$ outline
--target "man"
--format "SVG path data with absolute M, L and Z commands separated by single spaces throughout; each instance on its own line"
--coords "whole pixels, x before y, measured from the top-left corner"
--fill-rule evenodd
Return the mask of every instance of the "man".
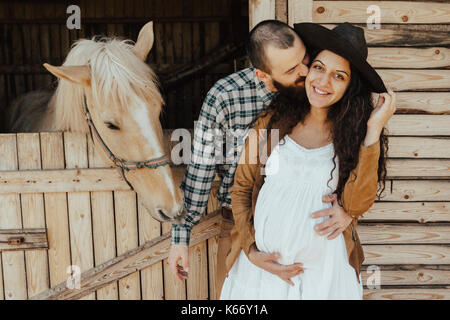
M 248 55 L 253 66 L 230 75 L 218 81 L 207 94 L 195 127 L 193 152 L 182 184 L 187 214 L 183 222 L 172 226 L 172 244 L 169 256 L 169 264 L 172 272 L 180 280 L 186 279 L 189 271 L 188 248 L 192 226 L 199 222 L 206 207 L 212 184 L 217 169 L 222 178 L 218 196 L 223 217 L 222 232 L 218 243 L 216 289 L 218 299 L 225 276 L 225 258 L 230 249 L 230 231 L 233 225 L 230 193 L 237 164 L 248 127 L 259 114 L 267 109 L 275 93 L 280 90 L 304 90 L 304 83 L 308 70 L 309 58 L 304 44 L 294 30 L 284 23 L 274 20 L 266 20 L 254 27 L 250 33 L 247 48 Z M 256 246 L 253 251 L 260 267 L 284 279 L 302 269 L 297 265 L 284 266 L 272 261 L 277 258 L 271 254 L 258 251 Z M 336 203 L 335 198 L 331 197 L 323 201 L 333 202 L 333 210 L 328 210 L 326 214 L 340 221 L 349 221 L 347 213 Z M 227 153 L 226 161 L 217 160 L 217 154 L 223 154 L 224 139 L 231 136 L 238 140 Z M 317 231 L 320 232 L 328 226 L 322 224 Z

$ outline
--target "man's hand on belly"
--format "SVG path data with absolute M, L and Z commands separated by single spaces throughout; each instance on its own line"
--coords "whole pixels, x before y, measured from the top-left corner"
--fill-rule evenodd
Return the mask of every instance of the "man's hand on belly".
M 268 253 L 262 252 L 258 250 L 254 243 L 250 248 L 248 256 L 249 260 L 255 265 L 260 268 L 278 276 L 279 277 L 293 287 L 294 283 L 290 279 L 295 276 L 299 274 L 304 272 L 302 263 L 297 263 L 289 265 L 282 265 L 273 260 L 277 260 L 281 257 L 279 253 Z
M 330 216 L 330 218 L 319 224 L 314 227 L 314 230 L 320 235 L 329 235 L 327 239 L 331 240 L 335 238 L 341 234 L 348 226 L 352 222 L 352 217 L 337 203 L 337 194 L 331 194 L 323 197 L 322 202 L 332 202 L 333 206 L 330 208 L 317 211 L 312 213 L 311 217 L 316 218 Z

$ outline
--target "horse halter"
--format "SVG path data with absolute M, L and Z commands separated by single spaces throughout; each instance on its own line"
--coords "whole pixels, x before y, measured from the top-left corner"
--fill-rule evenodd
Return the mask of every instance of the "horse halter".
M 85 116 L 89 129 L 90 136 L 92 141 L 94 141 L 93 137 L 94 135 L 108 157 L 114 164 L 121 174 L 122 177 L 127 183 L 132 190 L 134 190 L 133 186 L 130 183 L 126 178 L 124 172 L 125 171 L 135 170 L 145 168 L 155 169 L 161 166 L 169 165 L 171 162 L 169 158 L 166 154 L 160 157 L 151 159 L 146 161 L 126 161 L 118 157 L 110 150 L 101 137 L 94 124 L 91 117 L 87 104 L 87 100 L 84 94 L 84 110 Z

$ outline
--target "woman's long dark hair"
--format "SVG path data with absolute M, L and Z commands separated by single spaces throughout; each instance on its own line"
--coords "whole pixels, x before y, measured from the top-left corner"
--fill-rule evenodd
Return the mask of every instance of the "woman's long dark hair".
M 364 81 L 356 70 L 352 66 L 351 71 L 351 79 L 348 87 L 342 98 L 336 103 L 329 107 L 329 111 L 327 115 L 327 119 L 331 124 L 331 134 L 335 151 L 333 159 L 334 166 L 329 178 L 328 183 L 332 180 L 333 173 L 336 168 L 336 156 L 339 160 L 339 177 L 337 187 L 335 193 L 337 193 L 338 202 L 342 207 L 342 201 L 341 197 L 345 184 L 349 177 L 351 171 L 357 166 L 360 147 L 363 143 L 367 130 L 367 122 L 374 107 L 372 103 L 370 90 L 368 85 Z M 274 112 L 269 122 L 268 129 L 269 131 L 276 123 L 276 127 L 280 129 L 279 137 L 284 138 L 286 134 L 291 133 L 293 129 L 299 122 L 303 123 L 311 108 L 306 96 L 288 94 L 280 92 L 273 99 L 268 109 Z M 383 128 L 379 141 L 380 145 L 380 155 L 378 165 L 378 179 L 379 185 L 377 195 L 379 199 L 385 188 L 386 170 L 386 160 L 388 149 L 388 141 L 385 128 Z

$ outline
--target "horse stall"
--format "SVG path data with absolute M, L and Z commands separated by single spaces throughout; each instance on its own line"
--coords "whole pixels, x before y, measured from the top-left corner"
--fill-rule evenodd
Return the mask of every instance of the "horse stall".
M 172 128 L 192 129 L 206 93 L 216 80 L 247 65 L 241 46 L 249 29 L 263 19 L 278 19 L 291 24 L 304 21 L 318 22 L 330 28 L 339 23 L 347 21 L 364 27 L 369 48 L 369 60 L 389 86 L 397 92 L 397 111 L 389 123 L 388 180 L 384 194 L 360 220 L 358 230 L 366 256 L 362 272 L 365 299 L 450 299 L 450 24 L 450 5 L 445 1 L 411 1 L 214 0 L 147 0 L 81 1 L 33 1 L 0 2 L 0 111 L 4 111 L 16 97 L 32 90 L 55 87 L 55 78 L 41 66 L 43 62 L 61 65 L 75 40 L 95 35 L 118 36 L 136 41 L 140 29 L 147 21 L 154 21 L 154 45 L 146 61 L 158 75 L 166 104 L 161 119 L 165 137 L 164 148 L 169 155 L 178 141 L 172 138 Z M 221 216 L 216 213 L 218 178 L 211 193 L 206 216 L 194 229 L 191 238 L 189 279 L 182 283 L 175 281 L 169 272 L 167 258 L 170 245 L 170 223 L 154 220 L 140 203 L 139 197 L 123 179 L 120 173 L 109 165 L 88 135 L 74 132 L 28 132 L 6 133 L 6 124 L 3 120 L 0 145 L 0 299 L 215 299 L 215 259 Z M 66 9 L 71 3 L 81 7 L 81 29 L 68 30 Z M 180 184 L 184 171 L 184 166 L 171 166 L 174 182 Z

